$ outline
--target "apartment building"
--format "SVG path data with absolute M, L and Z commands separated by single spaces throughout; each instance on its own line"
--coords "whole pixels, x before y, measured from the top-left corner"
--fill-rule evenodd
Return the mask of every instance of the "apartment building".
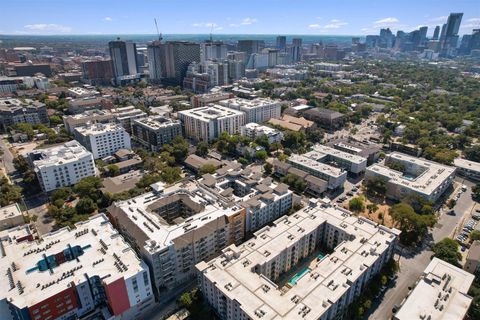
M 114 224 L 150 266 L 153 288 L 158 300 L 170 295 L 179 285 L 192 280 L 195 275 L 195 264 L 206 259 L 210 259 L 218 254 L 220 250 L 233 243 L 239 243 L 243 240 L 245 232 L 245 209 L 237 205 L 228 207 L 217 201 L 215 197 L 201 188 L 194 182 L 179 184 L 166 188 L 158 184 L 152 185 L 153 191 L 141 195 L 125 201 L 116 202 L 108 208 L 108 212 Z
M 75 139 L 83 145 L 86 149 L 90 151 L 95 159 L 101 159 L 105 157 L 113 155 L 116 152 L 121 149 L 131 149 L 131 141 L 130 136 L 121 125 L 112 123 L 97 123 L 75 128 L 74 133 Z
M 341 318 L 348 305 L 364 290 L 370 279 L 377 274 L 393 255 L 400 231 L 382 226 L 362 217 L 356 217 L 348 211 L 311 200 L 309 206 L 289 216 L 284 216 L 278 219 L 271 225 L 257 231 L 253 238 L 239 246 L 232 245 L 222 251 L 221 255 L 210 261 L 203 261 L 196 265 L 199 285 L 206 300 L 222 319 L 274 319 L 325 320 Z M 284 279 L 287 274 L 290 278 Z
M 225 100 L 217 102 L 222 106 L 244 112 L 246 116 L 245 119 L 246 123 L 262 123 L 268 121 L 272 118 L 280 119 L 281 113 L 281 107 L 279 102 L 268 98 L 258 98 L 251 100 L 239 98 L 233 98 L 231 99 Z
M 74 229 L 64 228 L 45 235 L 39 241 L 33 241 L 32 234 L 21 235 L 25 228 L 19 227 L 3 232 L 0 239 L 2 250 L 0 261 L 0 269 L 3 275 L 0 296 L 0 319 L 5 320 L 23 320 L 76 319 L 88 315 L 102 315 L 107 319 L 126 320 L 142 319 L 154 303 L 153 294 L 147 265 L 137 257 L 134 251 L 111 225 L 106 215 L 95 215 L 86 221 L 77 223 Z
M 235 134 L 240 133 L 240 129 L 245 123 L 245 114 L 243 112 L 214 104 L 206 106 L 178 112 L 178 117 L 182 122 L 185 129 L 186 136 L 198 140 L 210 142 L 219 137 L 222 132 L 226 132 L 229 134 Z
M 455 168 L 424 159 L 396 152 L 387 155 L 384 164 L 375 164 L 367 168 L 365 175 L 365 179 L 381 179 L 385 180 L 387 189 L 386 196 L 396 200 L 400 200 L 408 196 L 413 195 L 423 197 L 426 201 L 436 202 L 446 190 L 452 185 L 456 170 Z M 392 169 L 393 165 L 396 169 Z
M 338 188 L 342 188 L 347 178 L 347 173 L 344 169 L 340 168 L 315 160 L 314 152 L 303 155 L 293 154 L 287 159 L 287 163 L 294 167 L 303 171 L 313 176 L 321 179 L 326 181 L 329 190 L 334 190 Z
M 9 98 L 5 99 L 0 99 L 0 131 L 6 131 L 8 127 L 14 126 L 16 124 L 20 123 L 41 124 L 49 124 L 48 116 L 45 104 L 40 102 L 27 99 L 23 101 L 18 99 Z
M 96 175 L 96 170 L 93 155 L 77 141 L 73 140 L 60 145 L 48 148 L 35 150 L 28 154 L 29 161 L 33 167 L 39 181 L 41 187 L 44 192 L 49 192 L 61 187 L 74 185 L 83 178 Z
M 246 125 L 241 127 L 241 135 L 249 138 L 254 139 L 258 137 L 267 137 L 269 143 L 280 143 L 283 138 L 283 133 L 273 128 L 257 124 L 258 123 L 247 123 Z
M 238 205 L 246 209 L 245 214 L 245 231 L 249 232 L 257 230 L 268 223 L 289 212 L 292 207 L 293 201 L 293 193 L 286 184 L 274 182 L 271 178 L 263 178 L 261 173 L 255 173 L 248 169 L 242 169 L 240 163 L 232 162 L 217 170 L 213 175 L 209 174 L 204 174 L 199 182 L 200 185 L 228 207 Z
M 115 118 L 117 123 L 118 123 L 124 127 L 126 131 L 130 134 L 132 133 L 132 129 L 131 128 L 133 120 L 142 118 L 147 117 L 147 114 L 143 111 L 133 106 L 126 106 L 128 107 L 124 107 L 111 109 L 111 111 Z
M 394 320 L 427 319 L 443 319 L 460 320 L 464 319 L 472 302 L 472 298 L 468 294 L 469 289 L 474 279 L 474 275 L 435 257 L 432 260 L 424 271 L 420 279 L 399 310 L 393 317 Z
M 151 117 L 133 120 L 132 125 L 132 138 L 138 143 L 148 150 L 157 152 L 161 150 L 162 146 L 169 143 L 177 136 L 182 136 L 182 127 L 180 121 L 176 121 L 162 116 L 149 116 Z

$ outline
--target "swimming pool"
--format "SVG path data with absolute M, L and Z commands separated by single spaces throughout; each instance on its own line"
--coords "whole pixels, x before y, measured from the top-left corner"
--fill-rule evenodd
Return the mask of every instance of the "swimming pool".
M 306 273 L 310 270 L 308 267 L 306 267 L 304 268 L 296 274 L 292 278 L 289 282 L 290 285 L 296 285 L 297 281 Z

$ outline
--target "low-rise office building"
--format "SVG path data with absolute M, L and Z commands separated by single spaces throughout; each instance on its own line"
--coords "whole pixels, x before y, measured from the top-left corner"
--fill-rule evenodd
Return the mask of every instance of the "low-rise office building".
M 291 174 L 300 178 L 306 182 L 306 187 L 305 192 L 317 197 L 323 195 L 328 189 L 328 182 L 325 180 L 318 177 L 312 175 L 302 170 L 295 167 L 288 163 L 274 159 L 272 163 L 274 172 L 277 176 L 285 176 Z
M 330 165 L 322 162 L 315 159 L 315 152 L 310 152 L 310 153 L 303 155 L 292 154 L 287 160 L 287 162 L 294 167 L 306 172 L 311 175 L 326 181 L 328 184 L 328 190 L 334 190 L 338 188 L 342 188 L 347 178 L 347 171 L 341 168 Z
M 261 125 L 251 122 L 253 123 L 248 123 L 244 126 L 241 127 L 241 135 L 249 138 L 254 139 L 258 137 L 267 137 L 269 144 L 276 143 L 280 143 L 283 138 L 283 133 L 276 129 Z
M 480 271 L 480 242 L 479 240 L 475 240 L 470 247 L 467 254 L 466 261 L 464 265 L 464 270 L 465 270 L 471 273 L 471 274 L 478 275 Z
M 110 123 L 97 123 L 75 128 L 74 132 L 75 138 L 80 143 L 93 154 L 94 159 L 101 159 L 105 157 L 113 155 L 116 152 L 121 149 L 131 149 L 131 143 L 130 136 L 123 127 L 118 124 Z
M 457 173 L 462 176 L 470 180 L 475 181 L 480 181 L 480 163 L 461 158 L 457 158 L 455 159 L 454 160 L 454 165 L 457 169 Z
M 392 257 L 399 233 L 397 229 L 390 229 L 361 217 L 356 217 L 346 210 L 329 206 L 311 201 L 309 206 L 289 216 L 284 216 L 276 220 L 272 226 L 268 226 L 256 232 L 253 238 L 239 246 L 232 245 L 222 251 L 220 256 L 210 261 L 203 261 L 196 265 L 199 284 L 205 299 L 222 319 L 288 319 L 323 320 L 340 318 L 350 303 L 361 294 L 367 284 Z
M 226 92 L 218 92 L 214 93 L 209 93 L 197 95 L 193 95 L 191 98 L 191 104 L 193 108 L 202 107 L 204 107 L 212 103 L 216 103 L 220 101 L 228 99 L 233 98 L 233 94 Z
M 8 229 L 24 224 L 25 222 L 22 211 L 17 203 L 13 203 L 15 204 L 7 205 L 9 206 L 0 207 L 0 231 Z
M 185 133 L 188 137 L 199 140 L 210 142 L 219 137 L 222 132 L 226 132 L 229 134 L 235 134 L 240 133 L 240 129 L 246 122 L 246 117 L 244 112 L 225 107 L 218 105 L 211 104 L 211 105 L 178 112 L 178 117 L 182 122 L 185 129 Z
M 246 116 L 245 119 L 246 123 L 262 123 L 274 118 L 278 119 L 281 115 L 281 107 L 279 102 L 271 99 L 265 98 L 258 98 L 251 100 L 239 98 L 234 98 L 226 100 L 220 101 L 219 104 L 225 107 L 237 110 L 244 112 Z
M 385 164 L 375 164 L 367 168 L 365 176 L 366 179 L 383 179 L 386 183 L 387 190 L 386 196 L 396 200 L 400 200 L 412 195 L 421 197 L 428 201 L 434 202 L 438 200 L 445 191 L 452 185 L 456 170 L 455 168 L 424 159 L 415 157 L 400 153 L 395 152 L 388 155 L 385 160 Z
M 64 115 L 63 120 L 65 127 L 66 131 L 73 135 L 74 129 L 78 127 L 84 126 L 88 124 L 95 123 L 104 123 L 115 122 L 115 118 L 113 114 L 108 110 L 89 110 L 82 113 L 74 115 Z
M 308 157 L 320 162 L 332 164 L 337 167 L 339 167 L 355 175 L 359 175 L 365 171 L 367 164 L 367 159 L 361 156 L 357 155 L 334 148 L 327 146 L 318 144 L 314 146 L 312 151 L 303 155 Z
M 132 124 L 134 120 L 144 118 L 148 116 L 144 111 L 133 106 L 126 106 L 128 107 L 115 108 L 110 110 L 114 116 L 117 123 L 118 123 L 124 127 L 126 131 L 130 134 L 132 133 Z
M 182 127 L 180 121 L 176 121 L 162 116 L 153 116 L 146 118 L 132 120 L 132 138 L 138 143 L 148 150 L 157 152 L 161 150 L 162 146 L 169 143 L 177 136 L 182 136 Z
M 5 320 L 21 320 L 74 319 L 81 318 L 87 314 L 93 316 L 97 313 L 109 319 L 124 320 L 141 319 L 154 303 L 153 294 L 147 265 L 137 257 L 134 251 L 111 225 L 105 215 L 95 215 L 87 221 L 77 223 L 74 229 L 64 228 L 45 235 L 38 241 L 33 241 L 33 235 L 18 237 L 16 228 L 1 235 L 2 254 L 0 258 L 1 281 L 0 304 L 0 319 Z
M 66 186 L 70 186 L 75 184 L 83 178 L 91 176 L 95 176 L 96 172 L 94 160 L 91 152 L 90 152 L 77 141 L 73 140 L 65 143 L 63 145 L 51 147 L 46 149 L 38 149 L 28 154 L 29 161 L 32 165 L 39 181 L 39 183 L 43 191 L 48 192 Z
M 367 165 L 370 165 L 374 163 L 378 160 L 382 150 L 382 145 L 370 142 L 362 142 L 351 139 L 336 139 L 329 142 L 326 144 L 329 146 L 336 149 L 368 159 L 367 160 Z
M 429 319 L 443 319 L 460 320 L 464 319 L 472 302 L 472 298 L 468 294 L 469 289 L 474 279 L 474 275 L 435 257 L 425 269 L 421 278 L 401 307 L 393 317 L 394 320 Z
M 14 126 L 19 123 L 29 123 L 33 125 L 38 124 L 49 124 L 48 116 L 45 104 L 40 102 L 27 99 L 23 101 L 18 99 L 8 98 L 6 99 L 0 99 L 0 131 L 6 131 L 8 127 Z

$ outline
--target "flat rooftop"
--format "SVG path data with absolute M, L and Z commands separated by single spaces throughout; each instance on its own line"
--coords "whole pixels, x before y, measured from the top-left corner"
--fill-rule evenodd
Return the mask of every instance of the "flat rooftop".
M 59 165 L 77 161 L 82 158 L 90 154 L 91 154 L 87 149 L 78 142 L 76 140 L 72 140 L 63 144 L 63 145 L 51 147 L 46 149 L 39 149 L 34 151 L 35 157 L 41 157 L 37 160 L 33 161 L 34 167 L 39 168 L 54 165 Z
M 81 126 L 74 129 L 79 133 L 84 136 L 93 136 L 100 135 L 108 133 L 115 133 L 120 131 L 124 132 L 125 130 L 121 125 L 114 123 L 94 123 L 83 126 Z
M 363 157 L 346 152 L 331 147 L 324 145 L 318 144 L 313 147 L 313 151 L 317 153 L 318 154 L 324 154 L 325 156 L 329 156 L 341 159 L 356 164 L 366 163 L 367 159 Z M 306 156 L 308 157 L 307 153 Z
M 223 294 L 238 302 L 242 309 L 253 319 L 258 318 L 255 313 L 262 312 L 262 319 L 290 319 L 317 320 L 349 289 L 350 285 L 371 267 L 380 255 L 395 241 L 400 232 L 395 229 L 390 229 L 363 218 L 356 217 L 346 210 L 317 204 L 315 207 L 311 205 L 290 216 L 284 216 L 275 221 L 273 226 L 265 227 L 254 234 L 254 238 L 239 246 L 232 245 L 223 250 L 222 255 L 208 262 L 200 262 L 197 267 Z M 268 278 L 253 271 L 254 266 L 275 260 L 277 256 L 284 253 L 286 249 L 296 245 L 303 236 L 325 223 L 344 230 L 351 235 L 351 240 L 339 244 L 333 253 L 311 263 L 305 273 L 296 280 L 296 284 L 288 289 L 279 287 Z
M 128 278 L 148 268 L 137 256 L 133 250 L 113 227 L 106 216 L 102 214 L 94 216 L 86 221 L 77 223 L 74 230 L 66 228 L 44 235 L 41 240 L 29 242 L 25 241 L 17 243 L 9 232 L 2 233 L 0 251 L 0 272 L 4 275 L 0 279 L 0 284 L 3 289 L 0 293 L 0 299 L 6 299 L 19 308 L 31 306 L 72 286 L 72 283 L 77 285 L 86 281 L 85 274 L 90 276 L 98 275 L 107 284 L 116 280 L 121 277 Z M 64 261 L 58 260 L 61 254 Z
M 480 172 L 480 164 L 479 162 L 471 161 L 466 159 L 460 158 L 456 158 L 455 160 L 454 158 L 454 163 L 455 167 L 459 167 L 458 168 L 470 170 L 476 172 Z
M 424 194 L 430 195 L 456 171 L 455 167 L 448 166 L 424 159 L 415 157 L 401 153 L 395 152 L 387 155 L 387 158 L 401 162 L 410 164 L 410 166 L 417 166 L 423 169 L 423 172 L 415 178 L 406 177 L 403 172 L 391 169 L 385 165 L 376 163 L 366 169 L 387 178 L 388 178 L 390 183 L 395 183 Z
M 242 98 L 230 98 L 232 99 L 223 100 L 219 102 L 219 104 L 225 107 L 232 107 L 238 109 L 253 109 L 262 107 L 274 104 L 278 104 L 278 101 L 273 100 L 268 98 L 256 98 L 251 100 Z
M 196 108 L 188 110 L 179 111 L 178 113 L 187 116 L 192 117 L 199 120 L 208 122 L 209 121 L 218 119 L 222 119 L 239 116 L 244 116 L 244 112 L 225 107 L 217 104 L 209 104 L 208 106 Z
M 0 207 L 0 221 L 7 219 L 11 219 L 20 216 L 22 216 L 22 212 L 20 209 L 19 205 L 16 203 L 6 206 L 2 207 Z
M 170 126 L 180 125 L 180 121 L 175 121 L 169 118 L 164 117 L 160 116 L 154 116 L 156 117 L 151 117 L 139 119 L 134 120 L 134 123 L 136 123 L 142 126 L 151 130 L 157 130 L 163 128 L 172 127 Z
M 293 154 L 288 158 L 287 162 L 311 169 L 316 171 L 321 172 L 329 176 L 337 178 L 342 176 L 346 174 L 346 171 L 318 161 L 319 160 L 314 160 L 315 156 L 315 152 L 313 151 L 307 154 L 303 155 Z M 325 157 L 325 155 L 318 153 L 319 157 L 318 159 Z
M 209 230 L 199 230 L 203 226 L 212 223 L 216 223 L 228 216 L 235 214 L 241 210 L 240 206 L 225 207 L 212 196 L 200 189 L 196 182 L 188 182 L 186 183 L 179 183 L 165 189 L 161 192 L 152 191 L 124 201 L 115 202 L 109 209 L 110 213 L 114 216 L 125 220 L 140 232 L 140 236 L 145 240 L 145 249 L 149 252 L 153 253 L 164 249 L 173 244 L 175 240 L 187 234 L 193 230 L 199 231 L 193 236 L 200 238 L 203 236 L 202 232 L 209 232 Z M 186 219 L 179 219 L 173 224 L 166 222 L 159 214 L 154 211 L 157 207 L 173 201 L 177 201 L 179 197 L 187 201 L 189 206 L 198 208 L 199 212 Z M 142 241 L 139 237 L 136 241 Z
M 468 296 L 468 291 L 474 279 L 473 275 L 444 261 L 434 257 L 433 259 L 424 271 L 422 278 L 408 297 L 398 312 L 394 315 L 394 319 L 399 320 L 424 319 L 463 319 L 465 316 L 472 301 L 472 297 Z
M 260 132 L 266 135 L 272 135 L 277 134 L 280 132 L 278 131 L 279 130 L 252 122 L 245 125 L 245 128 L 256 131 L 256 132 Z

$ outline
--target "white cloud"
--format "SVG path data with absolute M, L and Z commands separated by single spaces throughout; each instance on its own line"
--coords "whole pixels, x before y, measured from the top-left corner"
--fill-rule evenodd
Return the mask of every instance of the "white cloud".
M 464 29 L 469 29 L 480 28 L 480 18 L 470 18 L 465 21 L 465 23 L 461 24 L 461 28 Z
M 207 28 L 211 30 L 212 29 L 216 31 L 222 30 L 223 28 L 216 23 L 212 22 L 199 22 L 201 23 L 196 23 L 192 24 L 193 27 L 200 28 Z
M 322 25 L 315 23 L 316 24 L 311 24 L 307 27 L 310 29 L 313 29 L 326 31 L 334 29 L 340 29 L 340 28 L 345 26 L 349 24 L 348 23 L 337 19 L 331 19 L 328 24 Z
M 441 16 L 437 17 L 429 19 L 430 22 L 447 23 L 446 22 L 448 18 L 447 16 Z
M 24 28 L 30 31 L 33 31 L 39 33 L 57 33 L 55 32 L 62 33 L 68 33 L 72 31 L 72 28 L 70 27 L 57 24 L 49 24 L 42 23 L 38 24 L 33 24 L 25 25 Z
M 391 26 L 396 25 L 399 23 L 399 19 L 398 19 L 394 17 L 388 17 L 386 18 L 385 18 L 378 20 L 374 22 L 374 25 L 378 27 L 387 26 Z
M 108 17 L 106 17 L 102 20 L 109 22 L 113 21 L 113 19 L 112 18 L 107 16 Z
M 247 18 L 242 19 L 240 23 L 242 25 L 250 25 L 257 22 L 258 20 L 255 18 L 251 18 L 247 17 Z

